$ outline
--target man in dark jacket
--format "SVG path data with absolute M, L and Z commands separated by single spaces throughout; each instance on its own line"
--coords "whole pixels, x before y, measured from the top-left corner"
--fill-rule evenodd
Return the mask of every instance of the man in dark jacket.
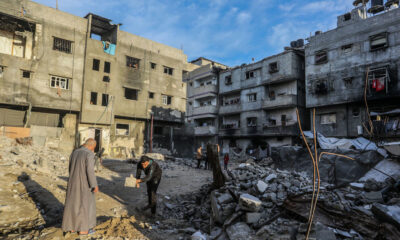
M 139 163 L 137 164 L 136 183 L 136 187 L 138 188 L 140 187 L 139 183 L 146 182 L 147 187 L 148 199 L 148 205 L 142 209 L 145 210 L 151 208 L 151 212 L 154 216 L 156 212 L 157 197 L 156 196 L 157 189 L 161 179 L 162 171 L 158 164 L 154 160 L 149 158 L 145 156 L 142 156 Z M 140 180 L 142 170 L 146 176 Z

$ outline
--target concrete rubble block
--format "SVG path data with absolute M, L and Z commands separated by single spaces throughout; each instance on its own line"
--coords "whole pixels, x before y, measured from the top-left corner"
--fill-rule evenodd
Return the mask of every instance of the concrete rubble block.
M 260 220 L 261 216 L 261 213 L 257 213 L 247 212 L 246 215 L 246 223 L 248 224 L 252 224 L 256 223 Z
M 268 186 L 264 181 L 259 180 L 257 183 L 257 189 L 260 193 L 264 193 Z
M 217 239 L 222 233 L 222 229 L 217 227 L 215 227 L 211 230 L 210 235 L 211 240 Z
M 258 198 L 248 194 L 242 194 L 239 199 L 239 204 L 240 208 L 246 211 L 254 212 L 258 212 L 260 210 L 262 203 Z
M 276 174 L 271 174 L 269 175 L 265 178 L 265 182 L 270 182 L 278 177 L 277 176 Z
M 155 160 L 161 161 L 165 161 L 165 158 L 163 154 L 157 153 L 147 153 L 143 155 L 145 156 Z
M 251 235 L 253 234 L 252 230 L 250 228 L 246 223 L 243 222 L 239 222 L 235 224 L 230 226 L 226 229 L 227 234 L 230 240 L 239 240 L 250 239 L 254 239 Z
M 199 231 L 195 232 L 191 237 L 191 240 L 207 240 L 207 236 Z
M 364 184 L 362 183 L 350 183 L 349 185 L 352 189 L 357 190 L 363 190 L 364 188 Z
M 222 204 L 229 203 L 233 201 L 233 199 L 231 195 L 232 194 L 226 193 L 223 194 L 217 198 L 218 202 L 218 203 Z
M 371 209 L 375 216 L 382 221 L 390 223 L 397 227 L 399 230 L 400 228 L 400 206 L 398 205 L 394 205 L 390 206 L 377 203 L 374 203 Z
M 379 191 L 375 191 L 377 192 L 365 192 L 364 194 L 364 198 L 367 202 L 372 203 L 377 203 L 377 202 L 381 203 L 385 202 L 383 200 L 382 193 Z
M 318 222 L 316 224 L 315 231 L 316 239 L 331 240 L 335 240 L 337 239 L 333 230 L 332 230 L 326 226 Z

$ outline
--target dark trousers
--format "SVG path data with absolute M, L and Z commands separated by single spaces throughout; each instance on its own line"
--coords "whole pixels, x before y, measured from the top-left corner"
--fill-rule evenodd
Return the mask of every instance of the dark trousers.
M 227 168 L 228 164 L 226 163 L 224 163 L 224 169 L 227 170 Z
M 151 211 L 154 215 L 156 212 L 157 198 L 156 193 L 161 179 L 157 180 L 159 181 L 150 181 L 146 183 L 147 187 L 148 200 L 148 204 L 151 209 Z
M 200 168 L 201 163 L 201 159 L 199 158 L 197 158 L 197 168 Z

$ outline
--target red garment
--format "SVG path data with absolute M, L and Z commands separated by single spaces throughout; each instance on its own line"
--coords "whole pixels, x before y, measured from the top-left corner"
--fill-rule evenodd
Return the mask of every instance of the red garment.
M 377 81 L 377 79 L 374 79 L 372 82 L 372 88 L 375 89 L 376 89 Z
M 376 86 L 376 90 L 377 92 L 381 91 L 385 89 L 385 79 L 383 78 L 379 78 L 378 80 L 377 78 Z
M 228 164 L 229 160 L 229 156 L 227 154 L 224 158 L 224 164 Z

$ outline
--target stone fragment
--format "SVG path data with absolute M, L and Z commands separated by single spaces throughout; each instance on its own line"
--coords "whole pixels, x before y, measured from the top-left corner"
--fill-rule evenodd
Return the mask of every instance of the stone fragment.
M 395 205 L 391 206 L 389 206 L 377 203 L 374 203 L 371 209 L 375 216 L 382 221 L 390 223 L 397 227 L 399 230 L 400 228 L 400 206 Z
M 269 182 L 277 178 L 277 175 L 275 174 L 271 174 L 265 178 L 265 182 Z
M 191 237 L 191 240 L 207 240 L 207 239 L 206 235 L 203 234 L 199 231 L 195 232 Z
M 382 193 L 378 191 L 376 192 L 365 192 L 364 195 L 366 201 L 370 203 L 380 202 L 381 203 L 383 202 Z
M 215 227 L 211 230 L 210 237 L 212 240 L 217 238 L 221 235 L 222 231 L 222 229 L 217 227 Z
M 252 233 L 251 229 L 249 227 L 246 223 L 242 222 L 239 222 L 235 224 L 230 226 L 226 229 L 227 234 L 230 240 L 236 240 L 251 239 L 250 237 Z
M 316 239 L 332 240 L 336 240 L 337 239 L 334 232 L 331 230 L 326 226 L 318 222 L 317 221 L 315 230 L 316 232 Z
M 364 188 L 364 184 L 362 183 L 350 183 L 349 186 L 354 189 L 357 190 L 363 190 Z
M 259 180 L 257 183 L 257 188 L 260 193 L 264 193 L 268 186 L 264 181 Z
M 262 203 L 258 198 L 248 194 L 242 194 L 239 199 L 239 204 L 240 208 L 246 211 L 254 212 L 258 212 L 260 210 Z
M 257 213 L 247 212 L 246 215 L 246 220 L 247 224 L 250 224 L 257 223 L 261 217 L 261 213 Z
M 233 201 L 233 199 L 231 195 L 232 194 L 226 193 L 223 194 L 217 198 L 218 202 L 221 204 L 229 203 Z

